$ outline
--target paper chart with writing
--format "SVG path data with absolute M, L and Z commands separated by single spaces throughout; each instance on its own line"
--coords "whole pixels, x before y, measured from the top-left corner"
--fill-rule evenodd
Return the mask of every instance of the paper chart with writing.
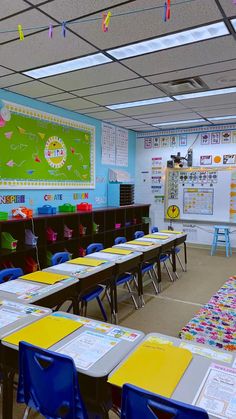
M 89 331 L 85 331 L 57 351 L 58 352 L 65 354 L 73 358 L 76 366 L 81 369 L 87 370 L 90 368 L 100 359 L 115 346 L 121 341 L 116 338 L 105 335 L 102 335 L 95 332 Z
M 116 127 L 112 126 L 113 125 L 103 123 L 102 126 L 102 136 L 101 140 L 102 150 L 102 163 L 105 164 L 115 165 L 116 163 Z
M 119 166 L 128 167 L 128 130 L 120 128 L 116 128 L 116 165 Z
M 206 357 L 210 359 L 215 360 L 222 362 L 231 363 L 233 358 L 232 354 L 221 351 L 214 350 L 214 349 L 203 346 L 195 345 L 185 342 L 181 342 L 179 347 L 184 348 L 190 350 L 192 353 Z
M 213 188 L 186 188 L 185 190 L 184 188 L 183 203 L 183 212 L 186 214 L 194 214 L 211 215 L 213 214 L 213 210 L 214 192 Z
M 218 418 L 225 419 L 236 419 L 236 370 L 232 368 L 228 368 L 217 364 L 212 364 L 208 370 L 205 376 L 198 392 L 194 400 L 194 404 L 206 410 L 209 414 Z

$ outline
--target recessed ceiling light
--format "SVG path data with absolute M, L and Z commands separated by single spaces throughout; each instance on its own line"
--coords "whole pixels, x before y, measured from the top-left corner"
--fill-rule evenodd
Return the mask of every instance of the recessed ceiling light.
M 180 121 L 164 122 L 166 123 L 153 124 L 153 126 L 161 126 L 159 127 L 163 126 L 174 125 L 188 124 L 193 123 L 206 122 L 205 119 L 196 119 L 192 120 Z
M 230 34 L 224 22 L 219 22 L 212 24 L 203 26 L 183 31 L 169 35 L 163 36 L 149 40 L 140 42 L 122 47 L 117 48 L 106 51 L 112 56 L 118 60 L 141 55 L 171 48 L 192 43 L 222 36 Z
M 235 31 L 236 31 L 236 19 L 231 19 L 231 22 Z
M 144 106 L 148 105 L 157 104 L 173 101 L 174 100 L 169 97 L 164 97 L 160 98 L 157 98 L 139 101 L 122 103 L 118 104 L 110 105 L 106 106 L 107 108 L 112 110 L 129 108 L 133 107 Z
M 113 61 L 102 53 L 97 53 L 99 54 L 94 54 L 89 56 L 83 57 L 77 59 L 66 61 L 59 63 L 47 66 L 42 67 L 24 72 L 22 73 L 33 78 L 37 79 L 51 76 L 68 72 L 100 65 L 106 63 Z
M 172 96 L 177 100 L 181 100 L 198 98 L 211 96 L 228 94 L 231 93 L 236 93 L 236 87 L 231 87 L 233 88 L 228 88 L 222 89 L 212 90 L 194 93 L 192 93 L 180 95 Z
M 218 117 L 206 118 L 210 121 L 212 121 L 225 120 L 236 119 L 236 115 L 228 115 L 230 116 L 224 116 Z

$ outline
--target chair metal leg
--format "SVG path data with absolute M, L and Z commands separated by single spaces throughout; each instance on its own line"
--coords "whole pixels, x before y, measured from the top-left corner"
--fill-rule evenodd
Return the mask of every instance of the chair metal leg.
M 151 280 L 155 293 L 158 294 L 158 290 L 154 279 L 153 280 L 152 272 L 150 271 L 148 271 L 148 274 Z M 154 269 L 153 272 L 155 272 Z
M 167 262 L 163 262 L 164 266 L 171 281 L 172 282 L 174 282 L 174 280 L 168 267 L 166 263 Z
M 100 296 L 96 297 L 96 299 L 97 301 L 102 314 L 105 321 L 107 322 L 108 318 L 107 320 L 107 315 L 101 300 L 99 297 Z
M 177 253 L 176 256 L 183 271 L 183 272 L 187 272 L 186 271 L 182 263 L 181 259 Z
M 29 407 L 27 407 L 24 412 L 24 414 L 22 419 L 27 419 L 31 410 L 31 408 Z
M 159 294 L 161 291 L 161 282 L 159 280 L 158 275 L 155 269 L 153 271 L 155 278 L 155 286 L 157 283 L 157 293 Z
M 136 310 L 137 308 L 138 310 L 138 305 L 135 298 L 134 298 L 129 282 L 126 283 L 127 287 L 127 288 L 130 294 L 132 300 Z

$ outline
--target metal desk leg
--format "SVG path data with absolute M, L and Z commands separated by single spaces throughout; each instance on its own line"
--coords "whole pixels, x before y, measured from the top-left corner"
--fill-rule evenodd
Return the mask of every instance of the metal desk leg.
M 157 268 L 158 284 L 158 291 L 160 294 L 161 290 L 161 279 L 162 281 L 161 275 L 162 277 L 161 271 L 161 267 L 160 256 L 159 254 L 157 261 Z
M 13 386 L 14 370 L 10 370 L 5 367 L 3 367 L 2 374 L 3 374 L 2 385 L 2 419 L 13 419 Z
M 117 293 L 117 289 L 116 282 L 118 277 L 116 275 L 115 277 L 111 282 L 110 290 L 111 296 L 111 323 L 118 324 L 118 310 Z
M 145 304 L 143 294 L 143 289 L 142 272 L 142 265 L 141 262 L 138 266 L 138 302 L 139 308 L 142 308 L 144 305 Z
M 171 251 L 172 261 L 172 266 L 173 272 L 178 280 L 179 277 L 178 274 L 177 275 L 176 264 L 176 259 L 175 248 L 173 247 Z
M 187 249 L 186 242 L 184 242 L 184 252 L 185 266 L 185 273 L 187 270 Z

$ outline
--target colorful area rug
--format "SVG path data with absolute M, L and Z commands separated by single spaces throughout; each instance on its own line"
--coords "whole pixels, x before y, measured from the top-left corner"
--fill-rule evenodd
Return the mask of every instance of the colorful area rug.
M 220 349 L 231 351 L 236 351 L 236 277 L 231 277 L 218 291 L 215 295 L 213 295 L 207 304 L 201 308 L 199 312 L 194 316 L 180 332 L 180 338 L 191 341 L 214 346 Z

